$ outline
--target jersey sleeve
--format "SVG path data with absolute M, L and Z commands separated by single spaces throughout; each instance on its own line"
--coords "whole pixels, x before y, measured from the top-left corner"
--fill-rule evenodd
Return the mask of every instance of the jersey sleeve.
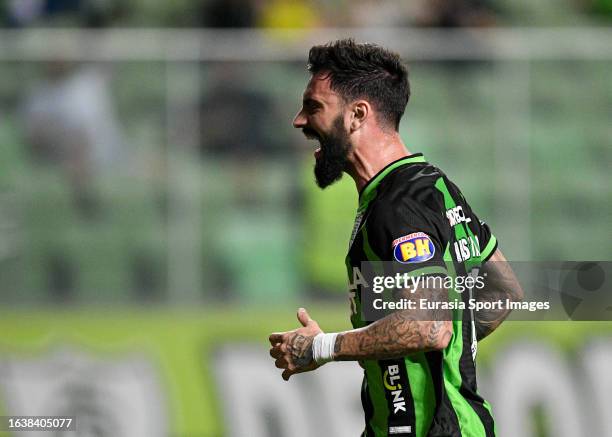
M 490 258 L 497 248 L 498 245 L 496 237 L 493 235 L 487 223 L 481 220 L 476 217 L 477 228 L 478 226 L 477 232 L 479 243 L 481 255 L 481 262 L 484 263 Z
M 498 245 L 496 237 L 493 234 L 488 224 L 484 221 L 478 218 L 462 195 L 462 198 L 470 221 L 469 226 L 473 233 L 477 236 L 480 250 L 480 258 L 482 263 L 486 262 L 496 250 Z
M 404 198 L 397 204 L 385 207 L 378 206 L 369 218 L 370 244 L 374 252 L 384 261 L 391 262 L 395 271 L 424 274 L 446 274 L 446 266 L 444 260 L 444 250 L 443 239 L 433 213 L 426 208 L 410 198 Z

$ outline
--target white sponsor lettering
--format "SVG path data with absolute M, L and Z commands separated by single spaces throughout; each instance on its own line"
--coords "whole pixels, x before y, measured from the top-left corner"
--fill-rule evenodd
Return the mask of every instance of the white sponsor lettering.
M 480 248 L 477 236 L 471 236 L 468 238 L 463 238 L 455 242 L 454 243 L 455 254 L 457 261 L 462 262 L 474 257 L 480 256 Z
M 385 387 L 390 390 L 393 397 L 392 401 L 394 409 L 394 415 L 401 411 L 407 412 L 406 407 L 405 400 L 402 395 L 402 388 L 401 384 L 396 383 L 400 378 L 398 365 L 389 365 L 387 368 L 388 379 L 389 381 L 385 381 Z
M 460 223 L 471 223 L 471 218 L 465 216 L 461 206 L 457 206 L 446 211 L 446 216 L 452 228 L 453 227 Z
M 390 435 L 401 434 L 405 434 L 412 433 L 412 429 L 409 425 L 407 426 L 397 426 L 389 427 L 389 433 Z

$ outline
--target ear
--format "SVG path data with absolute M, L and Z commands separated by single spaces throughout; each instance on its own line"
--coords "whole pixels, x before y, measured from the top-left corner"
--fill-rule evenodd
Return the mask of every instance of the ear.
M 354 102 L 352 106 L 350 125 L 350 131 L 353 132 L 359 129 L 366 121 L 370 117 L 372 113 L 372 108 L 368 101 L 363 100 L 359 100 Z

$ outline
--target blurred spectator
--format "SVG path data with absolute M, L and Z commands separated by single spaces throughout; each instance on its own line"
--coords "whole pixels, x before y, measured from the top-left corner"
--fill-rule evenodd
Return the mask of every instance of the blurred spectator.
M 69 25 L 91 27 L 106 27 L 119 18 L 125 11 L 125 4 L 116 0 L 8 0 L 5 7 L 6 19 L 10 25 L 18 27 L 25 27 L 33 25 L 41 25 L 45 26 L 56 25 L 64 26 Z
M 323 23 L 319 16 L 316 9 L 311 2 L 300 0 L 267 0 L 263 2 L 260 15 L 258 19 L 258 26 L 269 29 L 298 29 L 318 27 Z
M 204 2 L 202 9 L 201 25 L 205 27 L 220 28 L 236 28 L 253 27 L 255 23 L 257 10 L 256 5 L 254 1 L 236 0 L 213 0 Z
M 27 26 L 43 15 L 44 9 L 44 0 L 9 0 L 1 7 L 5 8 L 5 13 L 9 24 L 15 26 Z
M 228 63 L 218 65 L 212 74 L 209 87 L 210 91 L 202 100 L 201 109 L 203 136 L 202 153 L 209 153 L 222 157 L 235 157 L 242 161 L 246 158 L 259 156 L 268 157 L 280 151 L 286 153 L 283 149 L 282 138 L 273 128 L 278 120 L 283 118 L 278 116 L 273 99 L 268 92 L 248 86 L 247 78 L 241 67 Z
M 121 136 L 114 107 L 111 101 L 107 75 L 99 67 L 90 65 L 74 66 L 62 61 L 56 61 L 49 64 L 45 72 L 47 76 L 27 96 L 24 103 L 23 122 L 26 139 L 32 158 L 39 162 L 55 164 L 61 167 L 70 183 L 77 208 L 88 217 L 94 212 L 96 203 L 95 197 L 91 191 L 91 178 L 99 171 L 118 161 L 121 145 Z
M 424 27 L 440 27 L 444 28 L 463 27 L 486 27 L 496 25 L 497 20 L 492 0 L 424 0 L 419 2 L 419 8 L 415 7 L 414 11 L 417 15 L 415 17 L 415 24 Z
M 575 0 L 579 8 L 588 12 L 589 13 L 605 18 L 609 20 L 612 19 L 612 0 Z
M 383 2 L 376 0 L 358 0 L 351 3 L 351 7 L 346 9 L 350 14 L 351 26 L 358 27 L 385 27 L 404 26 L 409 24 L 412 8 L 415 2 L 406 2 L 402 0 L 391 0 Z

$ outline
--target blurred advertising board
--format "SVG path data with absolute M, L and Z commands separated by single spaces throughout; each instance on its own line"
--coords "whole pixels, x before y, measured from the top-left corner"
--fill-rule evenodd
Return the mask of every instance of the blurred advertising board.
M 4 313 L 0 320 L 0 415 L 76 415 L 77 435 L 120 436 L 307 436 L 314 435 L 355 436 L 361 431 L 363 421 L 359 397 L 361 370 L 355 363 L 332 363 L 311 374 L 294 376 L 289 383 L 283 381 L 268 354 L 267 336 L 270 332 L 293 329 L 296 325 L 293 308 L 259 309 L 218 308 L 198 311 L 149 309 L 136 312 L 111 310 L 33 311 L 20 310 Z M 509 322 L 480 344 L 478 358 L 480 391 L 491 401 L 500 436 L 612 436 L 612 421 L 605 402 L 612 389 L 612 324 L 599 322 Z M 327 331 L 349 329 L 345 306 L 309 305 L 309 312 Z

